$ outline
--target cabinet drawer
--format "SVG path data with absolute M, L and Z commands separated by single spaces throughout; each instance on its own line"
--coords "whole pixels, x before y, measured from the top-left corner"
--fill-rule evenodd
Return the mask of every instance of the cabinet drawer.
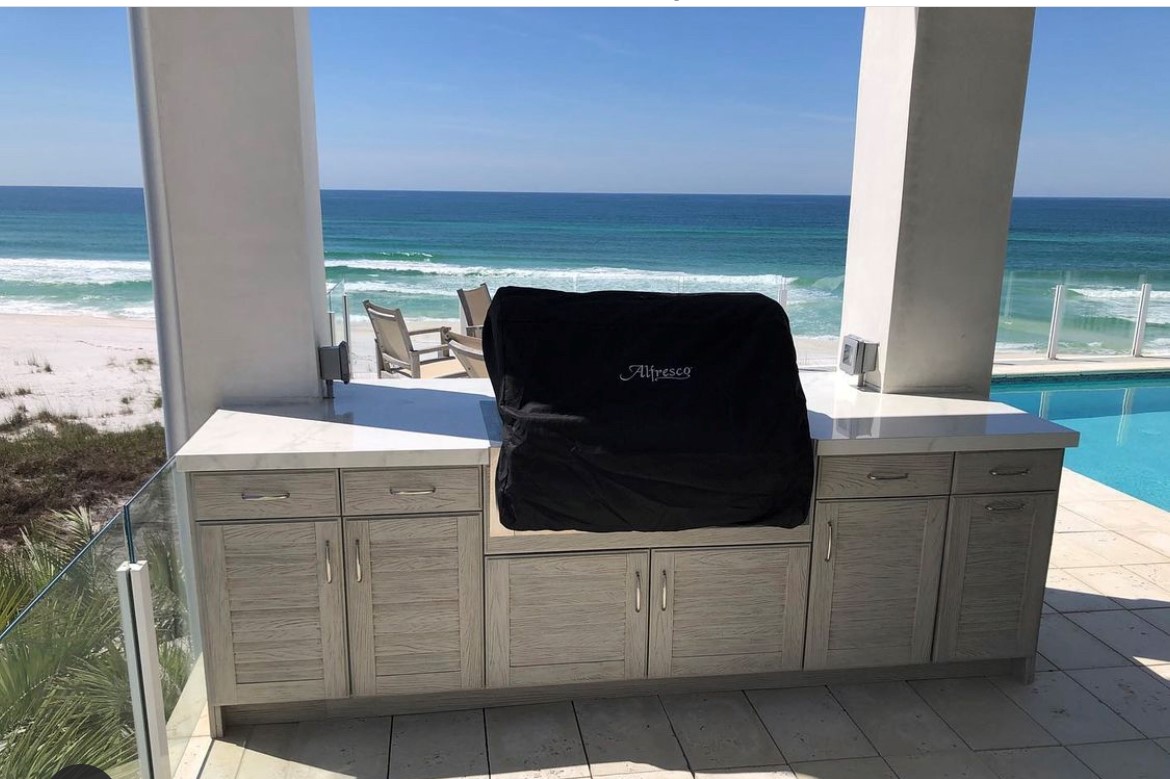
M 337 472 L 332 470 L 308 471 L 281 471 L 197 473 L 191 476 L 191 487 L 195 518 L 200 520 L 331 517 L 339 514 L 339 502 Z
M 1009 451 L 960 453 L 956 454 L 953 493 L 958 494 L 975 494 L 988 493 L 1054 491 L 1058 489 L 1062 470 L 1063 450 L 1021 450 Z
M 877 497 L 903 497 L 944 495 L 950 492 L 953 455 L 949 453 L 934 454 L 884 455 L 821 457 L 818 466 L 817 499 Z
M 368 515 L 476 511 L 480 510 L 482 488 L 480 470 L 476 468 L 431 468 L 416 469 L 345 470 L 341 473 L 344 513 L 348 515 Z

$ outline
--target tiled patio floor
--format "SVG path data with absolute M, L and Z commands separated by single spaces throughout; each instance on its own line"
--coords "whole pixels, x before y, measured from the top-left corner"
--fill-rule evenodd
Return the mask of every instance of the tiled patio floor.
M 971 678 L 587 701 L 389 718 L 245 727 L 214 744 L 201 779 L 451 779 L 459 777 L 522 779 L 598 779 L 602 777 L 794 779 L 1170 779 L 1170 514 L 1067 470 L 1061 493 L 1035 684 L 1023 685 L 1009 678 Z

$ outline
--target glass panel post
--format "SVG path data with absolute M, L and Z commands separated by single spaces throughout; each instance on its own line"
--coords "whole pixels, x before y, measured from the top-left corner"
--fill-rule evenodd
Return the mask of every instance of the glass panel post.
M 1141 285 L 1139 301 L 1134 333 L 1133 344 L 1131 353 L 1133 357 L 1142 357 L 1142 349 L 1145 338 L 1146 326 L 1150 298 L 1152 291 L 1152 284 L 1147 282 Z
M 1057 356 L 1061 322 L 1063 311 L 1065 292 L 1065 284 L 1059 284 L 1055 287 L 1052 314 L 1050 323 L 1047 352 L 1047 358 L 1054 361 Z

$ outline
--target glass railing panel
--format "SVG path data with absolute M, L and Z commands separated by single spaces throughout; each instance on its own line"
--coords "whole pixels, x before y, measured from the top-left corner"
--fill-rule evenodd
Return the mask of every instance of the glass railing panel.
M 131 704 L 131 690 L 123 639 L 116 569 L 129 556 L 120 516 L 103 527 L 83 549 L 0 636 L 0 777 L 50 777 L 67 765 L 86 764 L 101 769 L 115 779 L 127 779 L 138 774 L 135 729 Z M 6 559 L 5 576 L 19 576 L 17 559 Z
M 1065 298 L 1060 334 L 1060 355 L 1123 355 L 1131 352 L 1139 300 L 1139 286 L 1136 275 L 1118 276 L 1100 273 L 1067 273 L 1064 278 Z
M 1152 288 L 1148 304 L 1142 350 L 1143 356 L 1170 357 L 1170 274 L 1164 274 L 1154 278 L 1147 278 Z
M 180 512 L 180 477 L 171 461 L 165 465 L 127 504 L 126 509 L 134 562 L 146 561 L 149 571 L 168 741 L 173 774 L 194 739 L 208 736 L 205 714 L 206 695 L 195 603 L 192 545 Z
M 1055 289 L 1062 281 L 1062 275 L 1058 272 L 1018 271 L 1006 271 L 1002 286 L 999 322 L 996 339 L 996 357 L 1002 359 L 1026 357 L 1041 357 L 1046 356 Z

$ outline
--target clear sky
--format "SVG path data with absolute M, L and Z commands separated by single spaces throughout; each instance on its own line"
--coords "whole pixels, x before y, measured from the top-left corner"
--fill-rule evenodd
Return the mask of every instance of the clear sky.
M 711 192 L 848 193 L 863 11 L 852 9 L 439 9 L 319 9 L 312 13 L 321 182 L 327 188 Z M 1016 189 L 1019 195 L 1170 196 L 1170 9 L 1039 9 Z M 0 184 L 140 186 L 141 176 L 126 17 L 122 9 L 0 9 Z

